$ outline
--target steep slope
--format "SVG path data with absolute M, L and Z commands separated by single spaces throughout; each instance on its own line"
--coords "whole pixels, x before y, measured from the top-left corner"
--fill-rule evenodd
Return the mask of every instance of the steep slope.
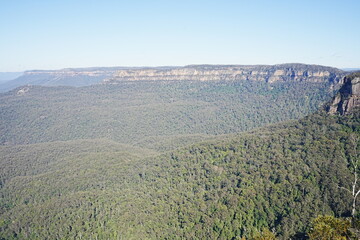
M 145 68 L 143 69 L 125 69 L 117 71 L 113 78 L 104 80 L 104 83 L 116 83 L 120 81 L 133 81 L 164 80 L 168 81 L 175 80 L 210 81 L 216 81 L 225 80 L 230 81 L 241 80 L 264 81 L 268 82 L 287 81 L 327 82 L 332 82 L 335 86 L 341 80 L 345 72 L 338 69 L 316 65 L 294 64 L 281 64 L 279 65 L 197 65 L 193 65 L 182 67 Z
M 209 143 L 197 145 L 177 151 L 155 161 L 155 172 L 147 181 L 156 182 L 157 189 L 162 189 L 159 202 L 169 202 L 178 218 L 174 225 L 178 226 L 176 233 L 169 238 L 180 236 L 189 239 L 195 238 L 206 239 L 232 239 L 243 236 L 250 237 L 265 227 L 274 230 L 281 239 L 304 237 L 311 219 L 320 214 L 327 214 L 339 216 L 350 216 L 351 206 L 351 195 L 339 187 L 351 188 L 352 173 L 349 167 L 352 158 L 359 158 L 359 152 L 353 153 L 354 144 L 359 145 L 360 133 L 359 110 L 350 117 L 330 117 L 324 113 L 313 115 L 302 120 L 257 130 L 243 135 Z
M 360 137 L 360 113 L 356 110 L 353 115 L 341 116 L 331 116 L 324 113 L 316 114 L 299 121 L 294 121 L 260 129 L 244 134 L 226 137 L 221 140 L 194 145 L 156 157 L 140 158 L 141 155 L 133 156 L 128 152 L 114 152 L 110 150 L 78 154 L 69 154 L 57 161 L 57 166 L 38 174 L 35 169 L 32 175 L 12 177 L 4 183 L 0 191 L 2 197 L 1 210 L 0 237 L 19 239 L 62 239 L 91 238 L 96 239 L 235 239 L 243 236 L 250 237 L 264 227 L 274 230 L 280 239 L 302 237 L 308 228 L 310 219 L 320 214 L 334 214 L 338 216 L 348 216 L 351 208 L 351 197 L 338 186 L 349 188 L 352 177 L 348 165 L 352 157 L 359 157 L 357 153 L 352 152 L 355 143 L 350 139 Z M 23 148 L 21 156 L 26 154 L 30 149 Z M 32 166 L 36 169 L 44 167 L 40 164 Z
M 344 79 L 344 84 L 334 98 L 332 102 L 329 106 L 327 111 L 331 114 L 333 114 L 337 113 L 343 115 L 347 114 L 351 114 L 354 110 L 360 106 L 360 72 L 356 72 L 358 73 L 353 73 L 348 76 L 347 75 Z

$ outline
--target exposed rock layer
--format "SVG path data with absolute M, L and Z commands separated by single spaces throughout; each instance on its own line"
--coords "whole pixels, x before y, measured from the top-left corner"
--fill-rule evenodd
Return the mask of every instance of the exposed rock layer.
M 329 114 L 334 114 L 338 113 L 342 115 L 350 114 L 353 110 L 355 108 L 360 106 L 360 72 L 356 73 L 354 73 L 344 78 L 344 82 L 342 86 L 337 94 L 334 98 L 331 104 L 328 109 Z
M 337 87 L 345 75 L 344 71 L 334 68 L 316 65 L 294 64 L 282 64 L 279 65 L 193 65 L 182 67 L 111 67 L 89 68 L 72 68 L 57 70 L 39 70 L 27 71 L 21 76 L 16 79 L 0 85 L 0 93 L 26 85 L 59 86 L 86 86 L 100 83 L 107 84 L 115 84 L 121 81 L 183 81 L 187 80 L 194 81 L 233 81 L 240 80 L 265 81 L 270 83 L 280 81 L 295 81 L 322 82 L 331 83 L 331 86 Z
M 320 82 L 324 82 L 339 83 L 344 75 L 344 72 L 338 69 L 315 65 L 293 64 L 283 64 L 281 65 L 255 65 L 251 66 L 231 65 L 194 65 L 182 67 L 147 68 L 137 69 L 123 69 L 116 72 L 114 77 L 103 81 L 105 83 L 115 83 L 119 81 L 145 81 L 164 80 L 168 81 L 181 80 L 204 81 L 235 80 L 265 81 L 270 83 L 278 81 L 297 81 Z

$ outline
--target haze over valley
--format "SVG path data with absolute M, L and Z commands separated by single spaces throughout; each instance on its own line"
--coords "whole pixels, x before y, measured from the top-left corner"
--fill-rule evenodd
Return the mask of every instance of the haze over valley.
M 93 240 L 156 239 L 286 240 L 291 239 L 360 239 L 359 186 L 360 162 L 360 50 L 356 40 L 360 38 L 358 28 L 360 3 L 354 0 L 336 1 L 222 1 L 98 1 L 3 1 L 0 7 L 0 240 L 85 239 Z
M 352 176 L 346 159 L 356 157 L 358 153 L 349 150 L 357 138 L 359 93 L 357 76 L 335 68 L 300 64 L 285 64 L 272 66 L 237 66 L 205 65 L 181 67 L 147 68 L 113 68 L 69 69 L 57 71 L 29 71 L 12 82 L 26 83 L 0 95 L 1 127 L 1 172 L 2 218 L 1 233 L 4 238 L 98 238 L 102 239 L 131 238 L 212 238 L 230 239 L 238 236 L 253 238 L 262 234 L 272 234 L 284 240 L 292 236 L 308 236 L 312 220 L 319 214 L 346 216 L 350 210 L 351 202 L 337 186 L 347 186 L 346 179 Z M 92 77 L 103 78 L 99 83 L 76 87 L 76 81 Z M 341 94 L 330 103 L 339 89 Z

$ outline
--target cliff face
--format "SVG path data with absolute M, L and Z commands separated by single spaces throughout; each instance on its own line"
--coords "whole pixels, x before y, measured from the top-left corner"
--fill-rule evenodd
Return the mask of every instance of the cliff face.
M 38 70 L 28 71 L 16 79 L 0 85 L 0 92 L 5 92 L 20 86 L 27 85 L 58 86 L 85 86 L 99 83 L 108 84 L 115 84 L 121 81 L 183 81 L 187 80 L 194 81 L 220 81 L 224 80 L 231 81 L 242 80 L 274 82 L 283 81 L 329 82 L 336 88 L 345 74 L 344 71 L 334 68 L 315 65 L 295 64 L 283 64 L 281 65 L 251 65 L 193 65 L 182 67 L 139 67 L 79 68 L 44 71 Z
M 350 75 L 344 78 L 344 82 L 342 86 L 337 94 L 334 98 L 331 104 L 328 109 L 329 114 L 336 114 L 338 113 L 342 115 L 350 114 L 353 110 L 355 108 L 360 106 L 360 72 L 358 72 Z
M 203 81 L 236 80 L 266 81 L 270 83 L 278 81 L 297 81 L 320 82 L 330 82 L 336 84 L 340 82 L 344 74 L 344 72 L 338 69 L 327 67 L 314 65 L 294 64 L 271 65 L 270 66 L 264 65 L 245 66 L 233 65 L 197 65 L 181 67 L 155 68 L 131 69 L 125 69 L 117 71 L 113 78 L 106 79 L 102 82 L 113 84 L 119 81 L 146 81 L 163 80 L 169 81 L 180 80 Z

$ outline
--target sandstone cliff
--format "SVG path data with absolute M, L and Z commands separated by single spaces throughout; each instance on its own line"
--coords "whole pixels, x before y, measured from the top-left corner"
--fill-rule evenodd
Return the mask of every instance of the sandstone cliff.
M 270 83 L 278 81 L 297 81 L 320 82 L 330 82 L 335 84 L 339 83 L 344 75 L 344 72 L 338 69 L 316 65 L 294 64 L 283 64 L 281 65 L 254 65 L 250 66 L 236 65 L 193 65 L 182 67 L 147 68 L 135 69 L 123 69 L 116 72 L 114 77 L 104 80 L 103 83 L 108 83 L 113 84 L 119 81 L 148 81 L 163 80 L 169 81 L 180 80 L 203 81 L 239 80 L 265 81 Z
M 344 80 L 343 86 L 342 86 L 337 94 L 328 108 L 328 112 L 331 114 L 339 114 L 343 115 L 350 114 L 354 109 L 355 108 L 360 107 L 360 72 L 358 72 L 345 77 Z
M 183 81 L 187 80 L 194 81 L 235 81 L 240 80 L 265 81 L 270 83 L 280 81 L 296 81 L 319 82 L 325 82 L 329 83 L 336 88 L 339 84 L 345 75 L 344 71 L 334 68 L 316 65 L 294 64 L 283 64 L 279 65 L 191 65 L 183 67 L 126 67 L 82 68 L 72 68 L 57 70 L 38 70 L 28 71 L 16 79 L 0 85 L 0 92 L 5 92 L 20 86 L 29 85 L 56 86 L 86 86 L 99 83 L 106 84 L 115 84 L 121 81 Z

